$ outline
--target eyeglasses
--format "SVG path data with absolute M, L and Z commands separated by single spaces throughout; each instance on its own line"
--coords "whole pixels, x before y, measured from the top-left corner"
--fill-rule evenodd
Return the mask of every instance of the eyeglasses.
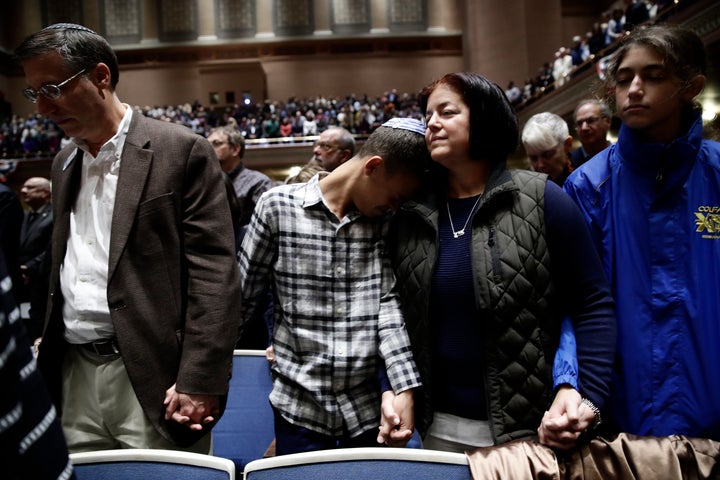
M 84 69 L 69 78 L 56 85 L 52 84 L 48 84 L 44 85 L 37 90 L 30 88 L 26 88 L 23 92 L 23 94 L 27 100 L 34 104 L 37 103 L 38 96 L 41 95 L 50 100 L 56 100 L 62 96 L 62 88 L 71 81 L 78 77 L 86 72 L 86 69 Z
M 586 122 L 589 127 L 590 127 L 597 123 L 600 119 L 600 117 L 598 117 L 592 116 L 594 117 L 589 117 L 585 119 L 581 119 L 577 120 L 576 124 L 576 128 L 581 128 Z
M 313 148 L 319 148 L 324 151 L 329 151 L 333 149 L 337 149 L 338 147 L 329 143 L 318 141 L 313 144 Z

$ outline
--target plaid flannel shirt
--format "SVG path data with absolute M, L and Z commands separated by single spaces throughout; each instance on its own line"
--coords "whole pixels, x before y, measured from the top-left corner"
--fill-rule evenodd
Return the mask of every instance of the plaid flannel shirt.
M 318 182 L 319 174 L 306 184 L 283 185 L 270 190 L 260 198 L 243 242 L 239 260 L 243 301 L 242 323 L 251 318 L 253 310 L 262 304 L 262 294 L 268 285 L 272 285 L 274 297 L 274 325 L 273 344 L 277 360 L 273 367 L 274 386 L 270 396 L 271 403 L 289 422 L 323 434 L 335 436 L 348 434 L 353 437 L 379 425 L 380 405 L 379 368 L 385 369 L 393 390 L 398 393 L 421 385 L 397 297 L 392 291 L 395 280 L 385 244 L 387 219 L 369 219 L 353 211 L 340 222 L 324 203 Z

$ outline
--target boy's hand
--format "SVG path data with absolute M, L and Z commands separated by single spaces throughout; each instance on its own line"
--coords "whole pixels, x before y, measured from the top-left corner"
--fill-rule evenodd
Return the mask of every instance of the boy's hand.
M 397 395 L 395 395 L 393 391 L 389 390 L 382 394 L 381 411 L 381 422 L 377 442 L 383 444 L 393 447 L 404 447 L 411 438 L 413 434 L 414 426 L 414 403 L 413 390 L 408 390 Z

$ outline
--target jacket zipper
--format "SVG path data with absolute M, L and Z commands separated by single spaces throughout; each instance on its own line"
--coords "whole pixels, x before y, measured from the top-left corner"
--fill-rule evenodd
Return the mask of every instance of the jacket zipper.
M 492 265 L 493 275 L 493 279 L 496 284 L 501 281 L 501 271 L 500 254 L 498 245 L 496 241 L 496 231 L 494 226 L 490 226 L 488 244 L 491 250 Z

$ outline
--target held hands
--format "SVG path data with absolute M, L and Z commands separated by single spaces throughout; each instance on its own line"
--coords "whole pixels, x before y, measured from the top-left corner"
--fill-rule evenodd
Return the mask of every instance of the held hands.
M 574 447 L 580 435 L 593 425 L 595 421 L 595 413 L 586 405 L 582 403 L 582 398 L 579 392 L 570 386 L 564 386 L 559 388 L 551 407 L 544 415 L 538 430 L 539 442 L 545 445 L 562 450 L 566 450 Z
M 377 439 L 378 443 L 387 445 L 391 447 L 404 447 L 412 437 L 414 428 L 414 403 L 413 390 L 408 390 L 396 395 L 391 389 L 382 394 L 381 409 L 381 422 Z
M 218 397 L 214 395 L 185 394 L 176 391 L 176 383 L 166 391 L 164 402 L 166 408 L 165 415 L 165 420 L 172 420 L 180 424 L 186 425 L 190 430 L 199 431 L 203 429 L 205 425 L 212 423 L 219 412 L 218 401 Z

